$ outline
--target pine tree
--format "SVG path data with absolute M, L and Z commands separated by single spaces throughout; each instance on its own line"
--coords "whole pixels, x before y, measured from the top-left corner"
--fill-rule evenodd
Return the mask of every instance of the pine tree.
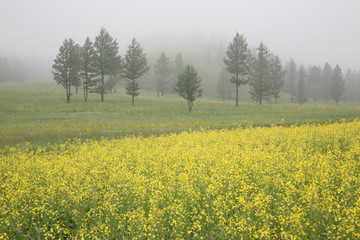
M 126 88 L 127 94 L 132 95 L 132 105 L 134 105 L 134 98 L 139 95 L 139 88 L 140 90 L 138 79 L 142 76 L 149 71 L 149 67 L 147 63 L 146 55 L 141 45 L 134 38 L 131 43 L 128 47 L 127 53 L 125 56 L 123 66 L 123 76 L 126 80 Z
M 88 38 L 87 37 L 81 49 L 82 63 L 82 68 L 81 75 L 83 83 L 84 99 L 85 102 L 87 102 L 89 92 L 93 91 L 93 89 L 96 85 L 96 81 L 95 56 L 95 52 L 92 41 Z
M 63 45 L 59 47 L 59 52 L 56 57 L 52 66 L 53 71 L 52 71 L 54 78 L 58 85 L 62 85 L 66 89 L 66 93 L 67 103 L 70 103 L 71 89 L 72 86 L 77 86 L 80 81 L 81 63 L 81 59 L 80 46 L 77 44 L 70 38 L 63 41 Z
M 337 107 L 340 100 L 344 92 L 345 83 L 343 78 L 342 71 L 339 65 L 336 65 L 333 72 L 332 76 L 331 87 L 330 85 L 331 94 L 337 105 Z
M 240 85 L 244 85 L 248 83 L 248 76 L 250 69 L 250 54 L 247 46 L 247 42 L 245 37 L 237 32 L 231 43 L 229 43 L 226 53 L 226 57 L 224 58 L 224 62 L 226 66 L 227 71 L 234 75 L 230 81 L 235 84 L 236 88 L 236 107 L 238 107 L 238 89 Z
M 105 88 L 105 75 L 113 75 L 119 72 L 121 67 L 121 59 L 118 55 L 118 45 L 117 41 L 113 39 L 111 35 L 103 28 L 100 31 L 100 32 L 96 38 L 94 43 L 95 55 L 95 68 L 97 72 L 100 77 L 100 85 L 95 91 L 101 95 L 101 102 L 105 101 L 104 100 Z
M 273 66 L 273 62 L 271 58 L 270 52 L 266 46 L 261 42 L 257 50 L 257 56 L 254 62 L 253 70 L 250 77 L 250 81 L 249 85 L 251 86 L 250 90 L 250 94 L 252 98 L 258 101 L 261 106 L 264 98 L 272 96 L 272 80 Z
M 275 103 L 277 103 L 278 99 L 279 99 L 281 90 L 283 87 L 285 83 L 284 78 L 286 71 L 284 71 L 279 57 L 277 56 L 276 55 L 274 59 L 273 66 L 271 76 L 272 81 L 271 86 L 271 96 L 275 99 Z
M 185 68 L 182 73 L 179 74 L 179 77 L 175 90 L 181 96 L 188 101 L 188 111 L 190 112 L 192 111 L 193 103 L 196 99 L 202 95 L 202 90 L 200 87 L 201 80 L 197 72 L 193 66 L 188 64 Z
M 162 97 L 163 96 L 165 91 L 166 91 L 170 82 L 170 76 L 172 73 L 172 65 L 169 59 L 164 52 L 162 52 L 157 60 L 157 62 L 155 65 L 155 73 L 157 78 L 156 83 L 157 96 L 159 97 L 161 93 Z

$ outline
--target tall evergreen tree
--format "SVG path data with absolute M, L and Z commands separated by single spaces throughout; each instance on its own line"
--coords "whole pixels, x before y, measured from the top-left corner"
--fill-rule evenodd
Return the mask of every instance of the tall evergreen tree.
M 77 86 L 80 81 L 81 63 L 81 59 L 80 46 L 77 44 L 71 39 L 65 39 L 59 49 L 59 52 L 54 60 L 54 64 L 52 66 L 52 71 L 54 78 L 58 85 L 62 85 L 66 89 L 66 93 L 67 103 L 70 103 L 71 89 L 72 86 Z
M 298 103 L 302 105 L 303 104 L 307 101 L 306 92 L 306 86 L 305 82 L 306 76 L 305 70 L 303 66 L 301 66 L 298 73 L 297 84 L 297 88 L 296 98 Z
M 82 63 L 82 68 L 81 74 L 83 85 L 84 97 L 84 101 L 87 102 L 88 97 L 88 93 L 93 90 L 93 89 L 96 85 L 96 81 L 97 81 L 96 77 L 95 60 L 95 52 L 92 41 L 87 37 L 81 49 Z
M 123 62 L 123 75 L 126 80 L 126 88 L 127 94 L 131 95 L 132 99 L 132 105 L 134 105 L 134 98 L 139 95 L 139 88 L 140 90 L 138 79 L 142 76 L 149 71 L 149 67 L 147 63 L 146 55 L 141 45 L 137 42 L 135 38 L 134 38 L 129 46 Z
M 285 83 L 284 80 L 284 78 L 286 71 L 284 71 L 279 57 L 277 56 L 275 56 L 273 64 L 271 80 L 272 80 L 271 87 L 271 96 L 275 99 L 275 103 L 277 103 L 278 99 L 279 99 L 281 90 L 283 87 Z
M 332 76 L 331 87 L 330 85 L 331 94 L 333 98 L 337 105 L 337 107 L 340 100 L 344 92 L 345 84 L 343 77 L 342 71 L 339 65 L 336 65 L 333 72 Z
M 157 78 L 156 83 L 157 96 L 159 97 L 161 93 L 162 97 L 167 89 L 170 82 L 170 76 L 172 73 L 172 64 L 169 59 L 164 52 L 162 52 L 157 60 L 156 64 L 155 65 L 155 73 Z
M 322 91 L 322 98 L 325 100 L 326 104 L 331 94 L 330 93 L 330 89 L 332 74 L 332 69 L 330 65 L 326 62 L 323 68 L 321 73 Z
M 297 68 L 296 64 L 293 59 L 290 59 L 289 63 L 286 65 L 285 84 L 285 89 L 288 94 L 290 94 L 291 100 L 293 102 L 297 101 L 296 100 L 297 90 L 296 92 L 297 76 Z
M 272 95 L 272 85 L 273 63 L 270 53 L 269 49 L 261 42 L 257 50 L 257 56 L 254 62 L 253 70 L 250 77 L 250 94 L 252 98 L 259 101 L 260 106 L 264 98 Z
M 248 75 L 250 71 L 250 54 L 248 49 L 247 44 L 246 38 L 238 33 L 237 32 L 232 42 L 229 43 L 226 53 L 226 57 L 223 59 L 227 70 L 233 75 L 231 82 L 235 84 L 236 88 L 236 105 L 238 108 L 238 89 L 240 85 L 244 85 L 248 83 Z
M 97 72 L 100 77 L 100 86 L 98 86 L 97 91 L 101 96 L 101 102 L 105 101 L 104 100 L 105 88 L 105 75 L 113 75 L 119 72 L 121 67 L 121 59 L 118 55 L 118 44 L 116 40 L 103 28 L 100 31 L 100 32 L 96 38 L 94 43 L 95 55 L 95 68 Z
M 185 68 L 182 73 L 179 74 L 179 77 L 175 90 L 181 96 L 188 101 L 188 111 L 190 112 L 192 111 L 193 103 L 196 99 L 202 95 L 202 89 L 200 88 L 201 80 L 197 72 L 193 66 L 188 64 Z

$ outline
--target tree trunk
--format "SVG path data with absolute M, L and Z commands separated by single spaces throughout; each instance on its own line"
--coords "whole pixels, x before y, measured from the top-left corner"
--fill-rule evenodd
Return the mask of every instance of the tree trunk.
M 238 107 L 238 90 L 239 84 L 236 83 L 236 107 Z
M 71 90 L 71 86 L 68 86 L 67 89 L 67 103 L 70 103 Z
M 135 81 L 133 78 L 132 83 L 132 104 L 134 107 L 134 102 L 135 88 L 134 90 L 135 85 Z
M 194 103 L 189 100 L 188 101 L 188 111 L 191 112 L 192 110 L 193 104 Z
M 102 83 L 101 88 L 101 102 L 105 101 L 104 100 L 104 74 L 101 74 L 101 79 Z
M 260 95 L 259 104 L 262 105 L 262 95 Z

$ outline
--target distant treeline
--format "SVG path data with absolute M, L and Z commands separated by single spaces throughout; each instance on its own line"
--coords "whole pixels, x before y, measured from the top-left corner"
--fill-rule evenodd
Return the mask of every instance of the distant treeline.
M 11 58 L 6 57 L 4 56 L 0 56 L 0 82 L 22 82 L 26 80 L 25 66 L 23 62 L 19 59 L 15 57 Z
M 291 102 L 299 103 L 302 104 L 310 100 L 317 101 L 323 101 L 326 103 L 329 101 L 333 101 L 337 102 L 342 101 L 360 102 L 360 71 L 354 71 L 349 69 L 344 72 L 337 64 L 334 68 L 327 63 L 325 63 L 323 67 L 319 66 L 310 66 L 306 67 L 301 65 L 299 67 L 292 58 L 285 64 L 284 71 L 284 84 L 281 88 L 281 93 L 289 94 Z M 232 99 L 235 92 L 233 85 L 227 80 L 231 77 L 224 67 L 219 75 L 218 88 L 218 93 L 222 99 Z M 272 102 L 271 96 L 264 99 L 268 102 Z

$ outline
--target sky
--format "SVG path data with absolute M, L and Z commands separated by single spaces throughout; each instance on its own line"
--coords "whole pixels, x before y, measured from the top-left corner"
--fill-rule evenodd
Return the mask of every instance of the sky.
M 168 0 L 62 0 L 0 0 L 0 55 L 14 55 L 28 61 L 36 61 L 52 62 L 58 52 L 59 47 L 65 38 L 72 38 L 79 43 L 83 43 L 86 37 L 95 38 L 101 27 L 105 27 L 112 36 L 118 40 L 121 52 L 125 52 L 127 46 L 134 37 L 146 46 L 151 46 L 147 43 L 169 44 L 173 43 L 175 47 L 192 36 L 214 36 L 228 44 L 237 31 L 245 36 L 250 47 L 255 47 L 262 42 L 285 62 L 292 58 L 299 64 L 323 66 L 325 62 L 329 62 L 334 67 L 337 63 L 344 69 L 360 70 L 360 1 L 356 0 L 221 0 L 182 0 L 178 1 Z

